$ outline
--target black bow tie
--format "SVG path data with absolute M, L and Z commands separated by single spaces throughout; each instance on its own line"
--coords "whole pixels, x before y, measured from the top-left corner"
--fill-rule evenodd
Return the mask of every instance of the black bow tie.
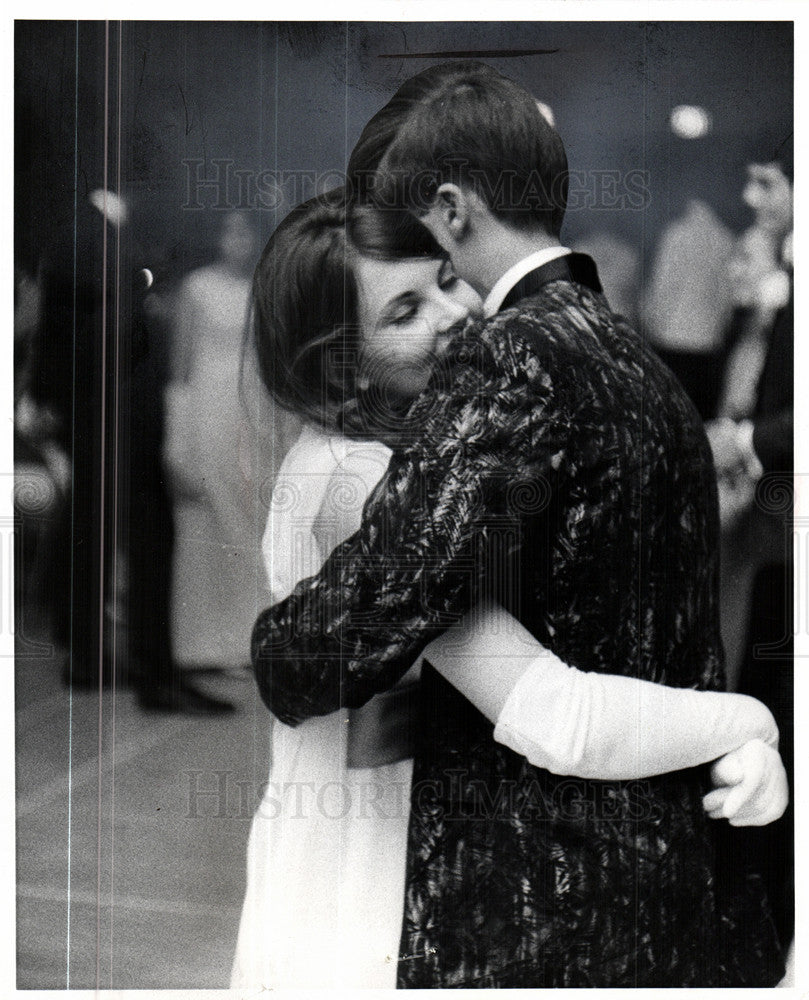
M 555 258 L 531 271 L 520 279 L 511 289 L 500 306 L 500 310 L 508 308 L 525 298 L 535 294 L 546 284 L 552 281 L 563 280 L 580 284 L 600 294 L 602 290 L 595 264 L 589 256 L 577 252 Z

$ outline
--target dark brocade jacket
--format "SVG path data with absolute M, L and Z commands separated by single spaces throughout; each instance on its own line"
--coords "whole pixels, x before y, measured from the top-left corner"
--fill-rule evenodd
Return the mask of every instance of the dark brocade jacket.
M 677 382 L 630 327 L 607 307 L 590 259 L 575 256 L 567 263 L 556 261 L 524 278 L 494 318 L 467 326 L 454 340 L 444 364 L 403 422 L 390 468 L 365 507 L 361 529 L 334 552 L 318 575 L 302 582 L 288 599 L 260 615 L 253 634 L 253 657 L 262 699 L 288 725 L 344 706 L 357 707 L 398 681 L 428 643 L 482 595 L 496 596 L 549 649 L 578 669 L 631 675 L 676 686 L 722 689 L 723 665 L 717 618 L 717 511 L 712 461 L 699 418 Z M 491 724 L 429 666 L 423 673 L 412 794 L 403 928 L 398 969 L 398 987 L 774 986 L 783 969 L 761 880 L 739 863 L 734 829 L 706 818 L 700 803 L 709 783 L 704 767 L 639 781 L 605 782 L 555 777 L 494 741 Z

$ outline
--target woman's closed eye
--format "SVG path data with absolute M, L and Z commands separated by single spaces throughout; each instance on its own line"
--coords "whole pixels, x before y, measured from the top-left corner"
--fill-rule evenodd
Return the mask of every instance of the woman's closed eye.
M 399 299 L 387 309 L 379 326 L 394 325 L 402 325 L 414 319 L 418 312 L 419 303 L 415 297 L 411 296 L 407 296 Z

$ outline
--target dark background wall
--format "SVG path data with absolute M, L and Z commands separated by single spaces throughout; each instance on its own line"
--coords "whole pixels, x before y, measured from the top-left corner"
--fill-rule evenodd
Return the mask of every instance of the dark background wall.
M 408 76 L 443 57 L 405 58 L 416 53 L 542 49 L 547 53 L 486 58 L 552 107 L 574 171 L 587 172 L 563 235 L 570 241 L 598 227 L 624 235 L 647 256 L 661 227 L 689 195 L 704 198 L 735 229 L 748 221 L 738 196 L 747 159 L 769 159 L 792 130 L 792 26 L 790 22 L 656 23 L 366 23 L 124 22 L 122 28 L 86 22 L 16 22 L 17 243 L 24 250 L 69 253 L 73 241 L 74 175 L 78 181 L 78 203 L 103 182 L 105 74 L 108 99 L 107 170 L 114 188 L 120 147 L 121 189 L 130 201 L 134 217 L 128 236 L 135 261 L 181 272 L 209 254 L 223 207 L 251 207 L 264 233 L 295 203 L 314 192 L 312 171 L 326 187 L 333 183 L 364 123 Z M 668 125 L 671 107 L 683 103 L 704 105 L 715 125 L 709 137 L 687 143 L 672 136 Z M 626 198 L 639 176 L 648 177 L 648 196 Z M 300 172 L 275 192 L 270 180 L 280 172 Z M 197 184 L 216 177 L 219 184 Z

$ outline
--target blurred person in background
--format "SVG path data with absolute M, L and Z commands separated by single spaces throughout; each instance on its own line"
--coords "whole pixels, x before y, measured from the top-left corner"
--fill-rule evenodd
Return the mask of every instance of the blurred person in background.
M 126 633 L 127 674 L 142 709 L 152 711 L 212 714 L 232 711 L 233 705 L 197 688 L 178 667 L 173 652 L 170 626 L 171 558 L 174 545 L 174 527 L 171 499 L 162 459 L 165 425 L 165 388 L 169 376 L 171 311 L 174 299 L 169 267 L 156 267 L 156 276 L 147 267 L 137 271 L 133 278 L 132 331 L 129 392 L 128 453 L 129 483 L 127 514 L 121 539 L 126 576 L 118 592 L 119 610 Z
M 99 529 L 103 478 L 100 472 L 101 437 L 100 428 L 101 366 L 99 362 L 102 296 L 99 282 L 89 263 L 74 273 L 68 261 L 44 254 L 36 271 L 36 322 L 26 334 L 27 373 L 14 409 L 17 426 L 16 462 L 24 447 L 38 455 L 56 494 L 35 561 L 30 597 L 43 603 L 48 634 L 61 659 L 62 682 L 76 690 L 96 690 L 112 676 L 103 621 L 104 590 Z M 77 229 L 83 235 L 97 234 L 96 220 L 80 211 Z
M 639 321 L 640 279 L 640 255 L 630 242 L 607 230 L 596 230 L 576 241 L 573 248 L 578 252 L 588 255 L 599 262 L 599 273 L 604 293 L 614 312 L 624 317 L 633 325 L 637 325 Z
M 14 465 L 15 477 L 14 504 L 17 523 L 15 533 L 15 568 L 16 635 L 18 655 L 25 652 L 34 633 L 52 628 L 58 614 L 58 589 L 52 575 L 53 552 L 59 541 L 58 525 L 69 502 L 71 477 L 70 461 L 64 445 L 59 417 L 48 401 L 38 398 L 37 369 L 42 322 L 44 277 L 39 267 L 30 268 L 30 262 L 20 262 L 14 268 Z
M 248 214 L 241 210 L 222 214 L 215 261 L 184 276 L 175 298 L 169 377 L 165 387 L 166 425 L 164 460 L 169 482 L 175 530 L 171 577 L 171 632 L 174 657 L 185 671 L 245 667 L 249 662 L 249 634 L 266 594 L 256 554 L 260 551 L 270 485 L 282 458 L 298 429 L 298 422 L 278 412 L 258 389 L 250 356 L 243 357 L 243 343 L 248 317 L 252 272 L 259 255 L 258 237 Z
M 755 411 L 760 382 L 776 317 L 790 298 L 790 277 L 782 262 L 781 245 L 783 234 L 778 238 L 757 220 L 739 236 L 729 264 L 727 277 L 732 293 L 734 309 L 727 333 L 727 357 L 715 416 L 706 426 L 716 458 L 722 522 L 722 627 L 728 665 L 728 682 L 731 690 L 736 690 L 754 576 L 758 560 L 756 551 L 760 530 L 751 530 L 756 520 L 753 504 L 756 485 L 762 473 L 761 463 L 750 445 L 752 429 L 751 419 Z
M 734 271 L 737 302 L 743 307 L 741 332 L 730 355 L 722 397 L 722 416 L 707 426 L 717 471 L 723 532 L 723 596 L 726 644 L 737 660 L 728 662 L 731 687 L 736 676 L 738 691 L 759 697 L 773 712 L 781 733 L 781 751 L 791 784 L 793 775 L 793 653 L 792 588 L 793 366 L 794 333 L 792 258 L 793 193 L 790 166 L 776 162 L 749 165 L 742 199 L 754 210 L 754 223 L 741 240 L 745 255 Z M 794 928 L 794 813 L 791 805 L 783 817 L 767 831 L 756 832 L 752 850 L 768 881 L 778 929 L 785 947 L 791 941 Z
M 732 311 L 731 295 L 727 277 L 727 267 L 733 248 L 733 235 L 706 201 L 693 198 L 687 201 L 682 212 L 667 225 L 656 253 L 648 286 L 643 297 L 641 313 L 644 326 L 657 353 L 678 378 L 704 420 L 714 415 L 724 361 L 724 336 Z

